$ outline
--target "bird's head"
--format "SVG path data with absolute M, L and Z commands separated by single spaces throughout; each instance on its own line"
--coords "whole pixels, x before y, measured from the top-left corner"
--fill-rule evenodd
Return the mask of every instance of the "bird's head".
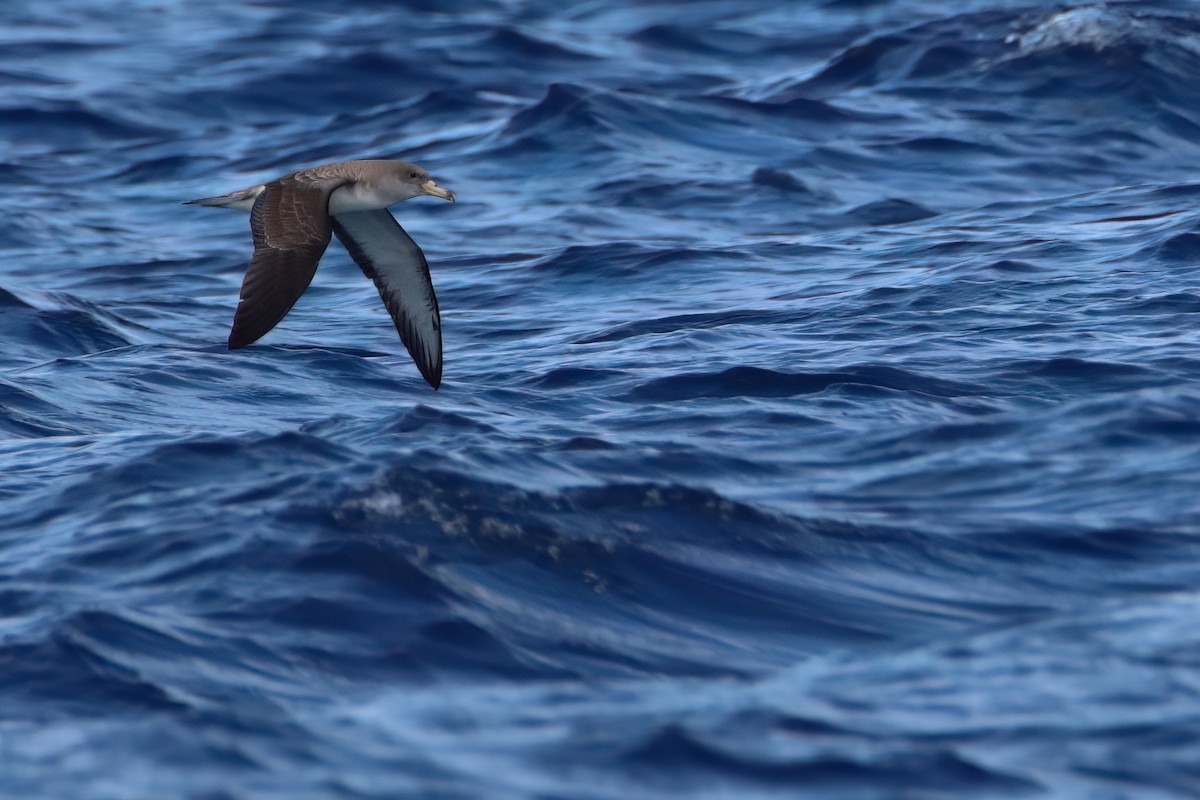
M 428 195 L 455 202 L 457 197 L 452 191 L 438 186 L 426 170 L 417 165 L 407 162 L 394 162 L 394 169 L 392 175 L 398 194 L 402 194 L 405 199 L 422 195 Z

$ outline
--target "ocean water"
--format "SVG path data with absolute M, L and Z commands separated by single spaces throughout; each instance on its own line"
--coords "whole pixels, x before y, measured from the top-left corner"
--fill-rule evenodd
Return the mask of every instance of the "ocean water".
M 7 0 L 0 8 L 0 670 L 0 797 L 93 799 L 393 798 L 1197 798 L 1200 782 L 1200 7 L 1185 1 L 1077 5 L 998 1 L 516 0 L 190 3 L 182 0 Z M 402 157 L 425 165 L 461 201 L 411 200 L 393 210 L 429 258 L 444 317 L 445 377 L 437 393 L 419 377 L 371 285 L 335 241 L 298 307 L 258 345 L 230 353 L 224 345 L 251 243 L 245 215 L 179 205 L 317 163 L 359 157 Z

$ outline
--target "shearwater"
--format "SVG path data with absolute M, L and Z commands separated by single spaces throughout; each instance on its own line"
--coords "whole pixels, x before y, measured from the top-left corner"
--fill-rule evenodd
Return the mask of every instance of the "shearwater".
M 437 185 L 425 169 L 409 162 L 390 160 L 355 160 L 325 164 L 300 170 L 259 185 L 219 196 L 186 201 L 191 204 L 249 211 L 255 249 L 244 278 L 227 346 L 233 350 L 255 342 L 279 323 L 310 284 L 332 234 L 336 234 L 363 272 L 374 281 L 403 341 L 423 377 L 435 390 L 440 386 L 443 366 L 440 314 L 427 262 L 422 251 L 388 211 L 388 207 L 415 196 L 428 195 L 455 202 L 456 194 Z

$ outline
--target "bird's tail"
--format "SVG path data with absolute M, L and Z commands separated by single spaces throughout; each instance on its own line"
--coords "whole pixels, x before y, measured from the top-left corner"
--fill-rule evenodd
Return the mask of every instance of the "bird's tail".
M 209 207 L 216 207 L 243 210 L 251 209 L 256 198 L 263 191 L 264 187 L 260 185 L 251 188 L 237 191 L 225 195 L 189 200 L 183 204 L 194 204 Z

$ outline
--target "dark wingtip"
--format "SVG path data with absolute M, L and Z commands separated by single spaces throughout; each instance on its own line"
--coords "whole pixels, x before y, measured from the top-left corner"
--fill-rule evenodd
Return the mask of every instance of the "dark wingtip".
M 231 327 L 227 342 L 228 349 L 232 350 L 239 349 L 255 343 L 269 332 L 274 326 L 264 328 L 261 324 L 256 328 L 254 323 L 262 321 L 248 316 L 245 301 L 241 300 L 238 306 L 234 321 Z
M 418 363 L 417 366 L 423 377 L 426 381 L 435 391 L 439 389 L 442 382 L 442 376 L 441 363 L 437 364 L 435 368 L 427 370 L 422 364 Z

